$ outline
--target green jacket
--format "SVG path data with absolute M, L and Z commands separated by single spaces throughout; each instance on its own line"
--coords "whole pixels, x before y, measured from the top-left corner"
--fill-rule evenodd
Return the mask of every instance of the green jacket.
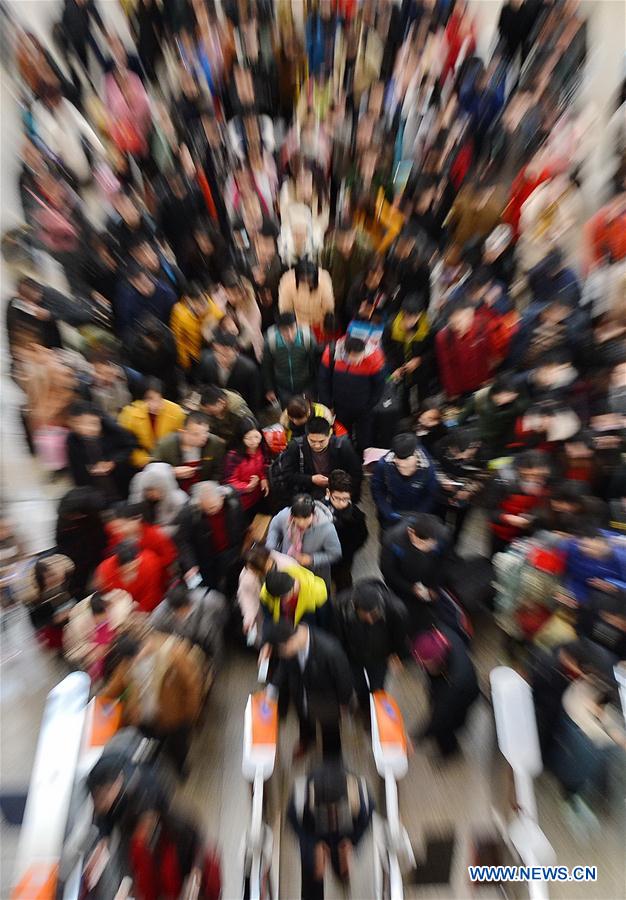
M 208 415 L 210 429 L 212 433 L 223 440 L 226 445 L 232 445 L 240 436 L 240 427 L 242 420 L 255 418 L 245 402 L 238 392 L 224 389 L 227 403 L 225 415 L 221 418 L 212 415 Z
M 310 623 L 315 624 L 317 611 L 327 602 L 327 588 L 324 580 L 294 561 L 293 564 L 282 566 L 281 570 L 290 575 L 299 584 L 299 593 L 293 622 L 297 625 L 305 616 Z M 266 614 L 275 622 L 279 622 L 281 610 L 280 598 L 270 594 L 263 583 L 260 595 L 260 603 Z
M 262 365 L 264 388 L 266 392 L 278 390 L 291 396 L 303 393 L 315 386 L 318 357 L 318 347 L 314 336 L 307 326 L 299 328 L 294 343 L 286 343 L 281 335 L 277 326 L 271 326 L 266 333 Z
M 336 312 L 341 314 L 344 309 L 348 293 L 353 284 L 357 281 L 366 269 L 372 254 L 367 246 L 357 239 L 350 255 L 347 259 L 337 249 L 334 243 L 330 243 L 324 249 L 322 257 L 322 267 L 328 270 L 332 281 Z
M 225 452 L 225 443 L 221 438 L 209 433 L 209 437 L 201 452 L 201 460 L 199 476 L 197 480 L 203 481 L 208 480 L 220 482 L 223 475 L 223 464 Z M 165 462 L 173 467 L 186 465 L 180 446 L 180 436 L 178 432 L 173 432 L 160 440 L 155 447 L 152 454 L 153 461 Z

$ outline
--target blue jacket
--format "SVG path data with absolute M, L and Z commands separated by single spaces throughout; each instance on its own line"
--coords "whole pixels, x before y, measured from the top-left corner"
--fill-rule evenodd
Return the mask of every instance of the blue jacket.
M 583 553 L 577 540 L 573 539 L 566 542 L 564 547 L 566 554 L 565 587 L 575 598 L 580 604 L 585 605 L 589 600 L 590 593 L 594 588 L 588 584 L 591 579 L 598 578 L 609 582 L 622 590 L 626 590 L 626 547 L 619 540 L 618 536 L 608 531 L 602 531 L 603 536 L 609 539 L 612 547 L 612 553 L 608 558 L 601 560 L 591 558 Z
M 147 297 L 136 290 L 128 281 L 124 280 L 118 287 L 114 302 L 116 329 L 118 335 L 123 335 L 133 330 L 137 322 L 149 315 L 153 315 L 164 324 L 168 326 L 172 307 L 178 298 L 170 286 L 157 280 L 154 293 Z
M 380 459 L 374 469 L 371 485 L 371 490 L 381 524 L 385 527 L 398 521 L 405 515 L 412 513 L 428 513 L 436 506 L 439 493 L 439 488 L 432 459 L 425 450 L 419 449 L 418 453 L 422 463 L 413 476 L 407 478 L 401 475 L 394 463 L 394 453 L 390 452 Z

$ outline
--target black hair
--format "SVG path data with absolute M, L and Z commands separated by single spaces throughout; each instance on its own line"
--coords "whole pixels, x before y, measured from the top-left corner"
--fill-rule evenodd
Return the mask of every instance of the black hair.
M 521 392 L 513 376 L 506 374 L 502 374 L 495 379 L 489 391 L 490 397 L 500 393 L 511 392 L 518 394 Z
M 202 391 L 200 401 L 200 406 L 210 406 L 214 405 L 220 401 L 226 399 L 226 394 L 224 390 L 214 385 L 208 385 Z
M 267 625 L 264 631 L 264 640 L 272 647 L 277 647 L 287 642 L 295 634 L 295 629 L 289 620 L 282 618 L 277 622 Z
M 283 312 L 278 315 L 276 319 L 276 324 L 278 328 L 286 327 L 290 327 L 296 324 L 296 318 L 293 312 Z
M 126 757 L 121 753 L 115 753 L 109 752 L 102 756 L 95 764 L 85 779 L 85 785 L 91 795 L 98 789 L 108 787 L 114 783 L 125 770 L 127 762 Z
M 116 549 L 115 554 L 118 565 L 123 566 L 128 564 L 134 561 L 138 558 L 140 550 L 139 546 L 136 542 L 129 540 L 120 542 Z
M 117 638 L 110 647 L 103 660 L 103 678 L 104 682 L 108 681 L 114 673 L 118 666 L 124 661 L 136 658 L 140 651 L 141 647 L 140 642 L 126 633 Z
M 328 420 L 321 416 L 312 416 L 306 424 L 306 434 L 317 434 L 330 435 L 332 427 Z
M 409 516 L 406 521 L 408 529 L 414 532 L 417 537 L 423 539 L 434 539 L 438 541 L 443 537 L 446 531 L 446 526 L 441 523 L 434 515 L 422 513 Z
M 161 380 L 155 377 L 149 377 L 144 380 L 142 394 L 143 398 L 149 392 L 153 392 L 163 396 L 163 384 Z
M 206 414 L 199 410 L 194 410 L 189 412 L 185 419 L 184 426 L 186 429 L 188 425 L 196 424 L 209 425 L 209 421 Z
M 300 418 L 309 414 L 311 408 L 309 400 L 303 395 L 297 395 L 290 399 L 286 408 L 289 419 Z
M 101 492 L 92 487 L 85 486 L 72 488 L 61 498 L 58 508 L 58 519 L 78 514 L 85 515 L 99 514 L 104 507 L 103 498 Z
M 91 611 L 93 615 L 100 615 L 106 613 L 106 605 L 104 600 L 100 592 L 96 591 L 89 597 L 89 603 Z
M 85 415 L 91 415 L 96 416 L 100 419 L 102 416 L 101 410 L 94 404 L 88 401 L 82 400 L 71 403 L 68 409 L 68 415 L 70 418 L 79 417 Z
M 520 453 L 515 459 L 514 465 L 517 470 L 524 469 L 549 468 L 549 458 L 545 452 L 538 450 L 527 450 Z
M 563 365 L 571 363 L 572 360 L 571 355 L 566 348 L 556 348 L 541 355 L 535 363 L 534 368 L 551 365 Z
M 229 332 L 217 329 L 213 336 L 213 345 L 217 345 L 237 349 L 238 345 L 237 337 Z
M 319 283 L 319 270 L 317 265 L 305 258 L 298 260 L 294 268 L 296 290 L 302 281 L 311 281 L 311 291 L 317 290 Z
M 301 494 L 296 496 L 292 503 L 290 511 L 292 516 L 299 518 L 307 518 L 314 514 L 315 503 L 312 497 L 307 494 Z
M 349 336 L 345 338 L 344 346 L 346 353 L 362 353 L 365 349 L 365 342 L 361 339 L 353 336 Z
M 190 596 L 189 591 L 186 585 L 183 581 L 177 580 L 168 590 L 165 598 L 169 607 L 176 610 L 181 609 L 190 604 Z
M 253 569 L 258 572 L 263 572 L 271 555 L 269 550 L 264 543 L 256 543 L 244 554 L 244 563 Z
M 352 493 L 353 486 L 351 477 L 349 473 L 341 469 L 335 469 L 330 472 L 328 479 L 328 489 L 330 493 L 335 492 L 345 492 Z

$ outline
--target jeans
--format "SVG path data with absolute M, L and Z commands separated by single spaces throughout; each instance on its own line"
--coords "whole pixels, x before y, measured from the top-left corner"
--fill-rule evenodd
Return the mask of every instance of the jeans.
M 353 682 L 359 706 L 363 714 L 369 717 L 370 711 L 370 694 L 375 691 L 383 689 L 387 673 L 387 660 L 381 662 L 377 662 L 364 666 L 353 664 L 351 665 Z

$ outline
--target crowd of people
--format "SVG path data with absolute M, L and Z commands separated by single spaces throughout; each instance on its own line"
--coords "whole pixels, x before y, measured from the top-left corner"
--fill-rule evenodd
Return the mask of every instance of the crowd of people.
M 252 645 L 269 667 L 268 691 L 284 716 L 293 702 L 301 725 L 295 757 L 309 755 L 321 734 L 322 761 L 288 811 L 302 847 L 303 897 L 322 898 L 325 866 L 348 878 L 351 852 L 366 830 L 373 806 L 367 785 L 341 767 L 341 717 L 357 713 L 369 723 L 369 692 L 384 688 L 388 671 L 417 660 L 428 688 L 429 712 L 413 737 L 448 758 L 480 690 L 471 650 L 476 622 L 496 621 L 505 650 L 532 684 L 543 756 L 572 803 L 593 798 L 626 745 L 613 667 L 626 657 L 626 471 L 623 459 L 626 406 L 626 135 L 623 91 L 617 102 L 614 156 L 601 208 L 587 209 L 579 175 L 593 138 L 577 97 L 587 55 L 587 27 L 575 0 L 509 0 L 502 6 L 490 57 L 479 56 L 477 26 L 465 0 L 271 2 L 267 0 L 133 0 L 122 2 L 129 33 L 118 34 L 92 0 L 65 0 L 48 45 L 13 21 L 12 55 L 24 129 L 19 187 L 25 227 L 3 245 L 27 259 L 5 308 L 12 377 L 23 393 L 22 421 L 30 450 L 51 478 L 73 484 L 59 502 L 54 553 L 42 554 L 28 569 L 28 586 L 16 586 L 10 570 L 21 553 L 10 522 L 2 523 L 4 607 L 24 597 L 37 635 L 91 677 L 95 692 L 122 703 L 125 723 L 153 739 L 184 779 L 193 730 L 222 656 Z M 204 897 L 220 893 L 215 859 L 199 864 L 194 826 L 174 815 L 164 794 L 130 776 L 126 756 L 107 753 L 88 780 L 103 834 L 124 822 L 141 898 L 173 897 L 192 872 Z M 353 580 L 354 560 L 368 541 L 382 577 Z M 465 545 L 484 532 L 489 548 L 469 557 Z M 156 845 L 145 829 L 145 815 L 163 822 Z

